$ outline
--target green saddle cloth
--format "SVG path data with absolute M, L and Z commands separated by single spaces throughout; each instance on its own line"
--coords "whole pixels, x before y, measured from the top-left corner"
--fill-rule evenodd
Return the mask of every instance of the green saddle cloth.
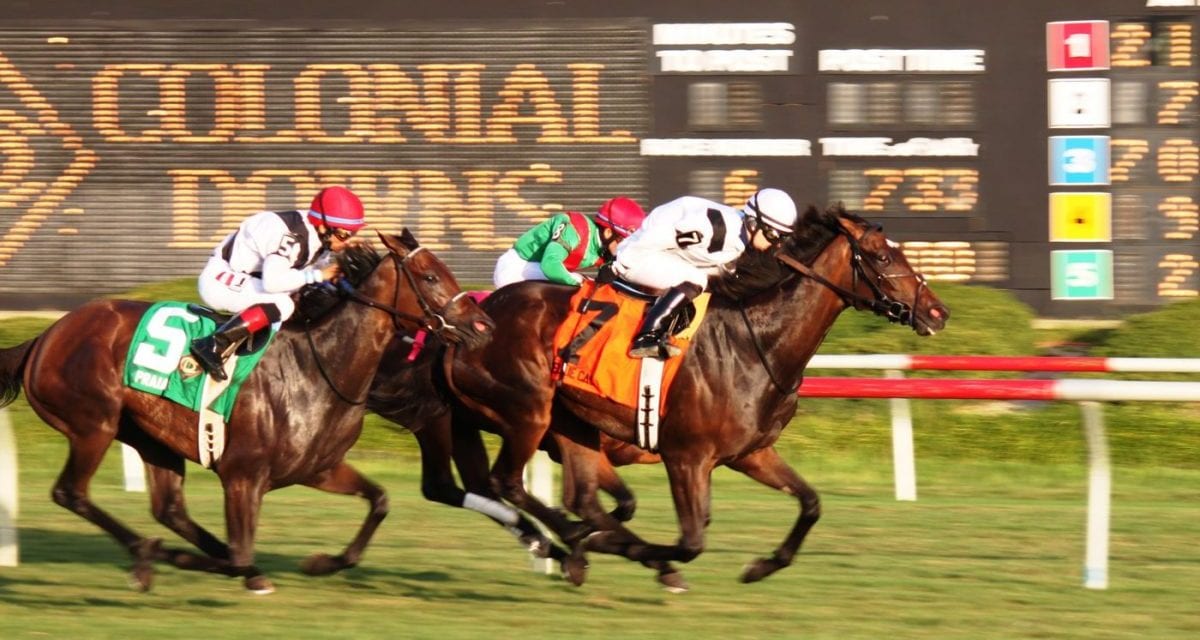
M 204 382 L 208 375 L 190 354 L 189 349 L 192 340 L 214 333 L 217 325 L 212 319 L 190 312 L 184 302 L 159 302 L 149 308 L 140 321 L 128 351 L 123 381 L 129 387 L 166 398 L 199 412 Z M 234 407 L 238 391 L 264 353 L 275 331 L 270 328 L 271 334 L 258 349 L 251 353 L 239 355 L 228 388 L 210 403 L 210 410 L 222 414 L 227 422 Z

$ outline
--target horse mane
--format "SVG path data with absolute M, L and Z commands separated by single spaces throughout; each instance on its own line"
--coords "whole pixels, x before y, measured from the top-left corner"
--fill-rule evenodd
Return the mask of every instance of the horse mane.
M 330 283 L 324 282 L 306 285 L 297 292 L 297 317 L 309 323 L 316 322 L 325 316 L 344 300 L 344 295 L 338 288 Z M 342 277 L 355 287 L 361 285 L 377 266 L 382 259 L 381 255 L 367 243 L 348 245 L 343 251 L 333 254 L 333 258 L 338 264 L 342 272 Z
M 356 287 L 361 285 L 383 258 L 374 248 L 367 243 L 348 245 L 343 251 L 334 254 L 334 258 L 340 267 L 343 277 Z
M 748 248 L 734 264 L 734 271 L 715 280 L 711 284 L 712 294 L 735 300 L 740 300 L 777 287 L 795 276 L 795 271 L 784 265 L 770 252 L 759 251 Z M 860 217 L 846 211 L 843 204 L 839 203 L 822 211 L 810 204 L 798 222 L 796 232 L 783 243 L 781 251 L 809 266 L 841 231 L 839 219 L 844 217 L 859 223 L 866 222 Z

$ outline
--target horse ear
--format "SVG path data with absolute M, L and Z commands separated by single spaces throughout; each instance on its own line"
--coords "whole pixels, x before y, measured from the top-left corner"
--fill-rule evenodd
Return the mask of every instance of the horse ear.
M 410 251 L 403 242 L 402 238 L 395 236 L 382 233 L 377 231 L 377 234 L 382 242 L 387 248 L 391 252 L 400 256 L 405 256 Z
M 420 246 L 418 241 L 408 228 L 404 227 L 402 230 L 400 237 L 401 242 L 411 250 L 418 248 Z

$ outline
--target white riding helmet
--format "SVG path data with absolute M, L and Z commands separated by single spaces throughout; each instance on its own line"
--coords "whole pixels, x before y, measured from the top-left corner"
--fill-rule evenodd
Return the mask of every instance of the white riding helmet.
M 778 231 L 789 234 L 793 232 L 797 217 L 797 210 L 795 204 L 790 196 L 782 190 L 773 188 L 764 188 L 753 194 L 747 201 L 743 211 L 744 215 L 748 217 L 754 217 Z

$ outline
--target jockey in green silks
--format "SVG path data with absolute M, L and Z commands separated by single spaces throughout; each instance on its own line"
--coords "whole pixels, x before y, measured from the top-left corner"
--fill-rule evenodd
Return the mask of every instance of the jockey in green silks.
M 526 280 L 546 280 L 557 283 L 578 286 L 584 278 L 576 271 L 611 260 L 617 244 L 637 230 L 645 216 L 643 209 L 631 198 L 617 197 L 605 202 L 593 217 L 576 212 L 568 212 L 556 214 L 525 232 L 508 251 L 498 259 L 494 272 L 493 281 L 496 288 Z

